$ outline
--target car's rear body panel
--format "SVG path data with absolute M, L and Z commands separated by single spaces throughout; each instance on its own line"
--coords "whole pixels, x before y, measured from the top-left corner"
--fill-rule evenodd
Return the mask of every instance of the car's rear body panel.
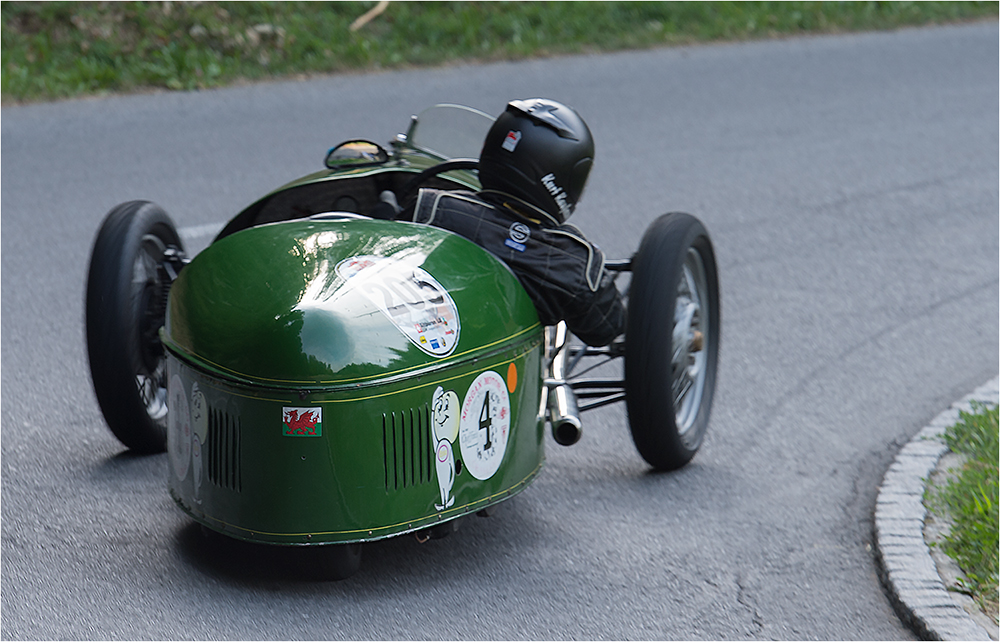
M 175 501 L 198 522 L 237 538 L 287 544 L 364 541 L 419 530 L 496 503 L 524 488 L 543 464 L 542 370 L 543 332 L 529 298 L 508 268 L 481 248 L 453 234 L 426 226 L 359 219 L 313 219 L 250 228 L 217 241 L 187 266 L 173 285 L 163 338 L 168 353 L 170 486 Z

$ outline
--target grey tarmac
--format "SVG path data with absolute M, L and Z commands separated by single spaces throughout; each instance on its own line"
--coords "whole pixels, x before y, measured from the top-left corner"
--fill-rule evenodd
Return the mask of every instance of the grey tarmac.
M 1000 373 L 998 170 L 998 24 L 992 23 L 691 47 L 314 78 L 205 91 L 116 96 L 2 108 L 0 178 L 3 357 L 0 418 L 0 638 L 12 639 L 915 639 L 880 582 L 874 528 L 879 486 L 902 448 L 952 402 Z M 688 211 L 704 221 L 713 238 L 720 268 L 723 332 L 716 401 L 706 442 L 689 466 L 670 474 L 652 474 L 633 448 L 623 407 L 605 407 L 584 416 L 584 438 L 570 449 L 548 443 L 546 467 L 532 486 L 485 519 L 468 519 L 454 536 L 422 544 L 405 537 L 369 546 L 359 574 L 339 584 L 304 581 L 288 569 L 283 552 L 208 542 L 172 503 L 165 489 L 166 458 L 130 456 L 107 431 L 91 390 L 83 334 L 83 294 L 91 243 L 103 216 L 119 202 L 146 198 L 163 206 L 198 245 L 205 233 L 275 186 L 321 168 L 327 149 L 348 137 L 386 141 L 404 128 L 411 114 L 436 102 L 457 102 L 498 114 L 509 99 L 544 95 L 577 107 L 595 135 L 597 153 L 589 187 L 573 221 L 611 257 L 629 257 L 652 219 L 667 211 Z

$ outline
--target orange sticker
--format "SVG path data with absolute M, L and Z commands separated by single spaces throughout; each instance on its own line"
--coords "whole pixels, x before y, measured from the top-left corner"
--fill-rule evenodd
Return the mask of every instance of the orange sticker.
M 517 385 L 517 370 L 514 363 L 512 362 L 508 365 L 507 376 L 507 387 L 509 392 L 513 394 L 516 389 Z

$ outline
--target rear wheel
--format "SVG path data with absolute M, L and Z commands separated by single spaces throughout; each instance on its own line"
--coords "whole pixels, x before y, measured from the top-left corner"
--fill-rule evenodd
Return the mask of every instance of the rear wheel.
M 167 383 L 165 356 L 158 332 L 164 323 L 170 282 L 183 254 L 182 245 L 173 223 L 163 210 L 149 202 L 135 201 L 120 205 L 108 213 L 97 235 L 90 262 L 86 298 L 86 333 L 92 380 L 101 410 L 111 430 L 124 445 L 138 453 L 162 452 L 166 449 Z
M 655 468 L 665 470 L 680 468 L 690 461 L 700 447 L 706 431 L 714 393 L 720 334 L 720 312 L 717 269 L 713 248 L 708 233 L 698 219 L 686 214 L 674 213 L 661 216 L 648 229 L 632 262 L 625 354 L 625 374 L 626 402 L 633 439 L 642 457 Z

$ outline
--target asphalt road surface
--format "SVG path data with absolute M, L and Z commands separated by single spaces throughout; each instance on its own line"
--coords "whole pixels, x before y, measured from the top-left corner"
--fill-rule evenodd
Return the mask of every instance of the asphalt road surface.
M 6 639 L 285 638 L 550 638 L 911 639 L 880 586 L 870 543 L 877 486 L 900 446 L 952 401 L 998 373 L 998 25 L 994 22 L 951 27 L 330 77 L 211 91 L 100 98 L 2 109 L 2 566 L 2 637 Z M 91 390 L 83 337 L 83 293 L 91 242 L 104 214 L 118 202 L 144 197 L 162 204 L 195 244 L 208 242 L 206 231 L 275 186 L 320 167 L 327 148 L 348 137 L 388 140 L 420 109 L 436 102 L 461 102 L 497 114 L 509 98 L 550 96 L 577 107 L 595 133 L 598 160 L 576 222 L 612 256 L 628 256 L 656 214 L 686 210 L 705 220 L 720 260 L 724 332 L 716 401 L 707 440 L 692 464 L 677 473 L 652 474 L 631 445 L 623 407 L 608 407 L 584 416 L 585 438 L 571 449 L 548 443 L 548 464 L 534 485 L 486 519 L 470 518 L 453 537 L 421 545 L 408 536 L 368 546 L 360 574 L 338 584 L 302 580 L 276 555 L 208 542 L 170 500 L 165 489 L 166 456 L 136 457 L 125 452 L 107 430 Z

